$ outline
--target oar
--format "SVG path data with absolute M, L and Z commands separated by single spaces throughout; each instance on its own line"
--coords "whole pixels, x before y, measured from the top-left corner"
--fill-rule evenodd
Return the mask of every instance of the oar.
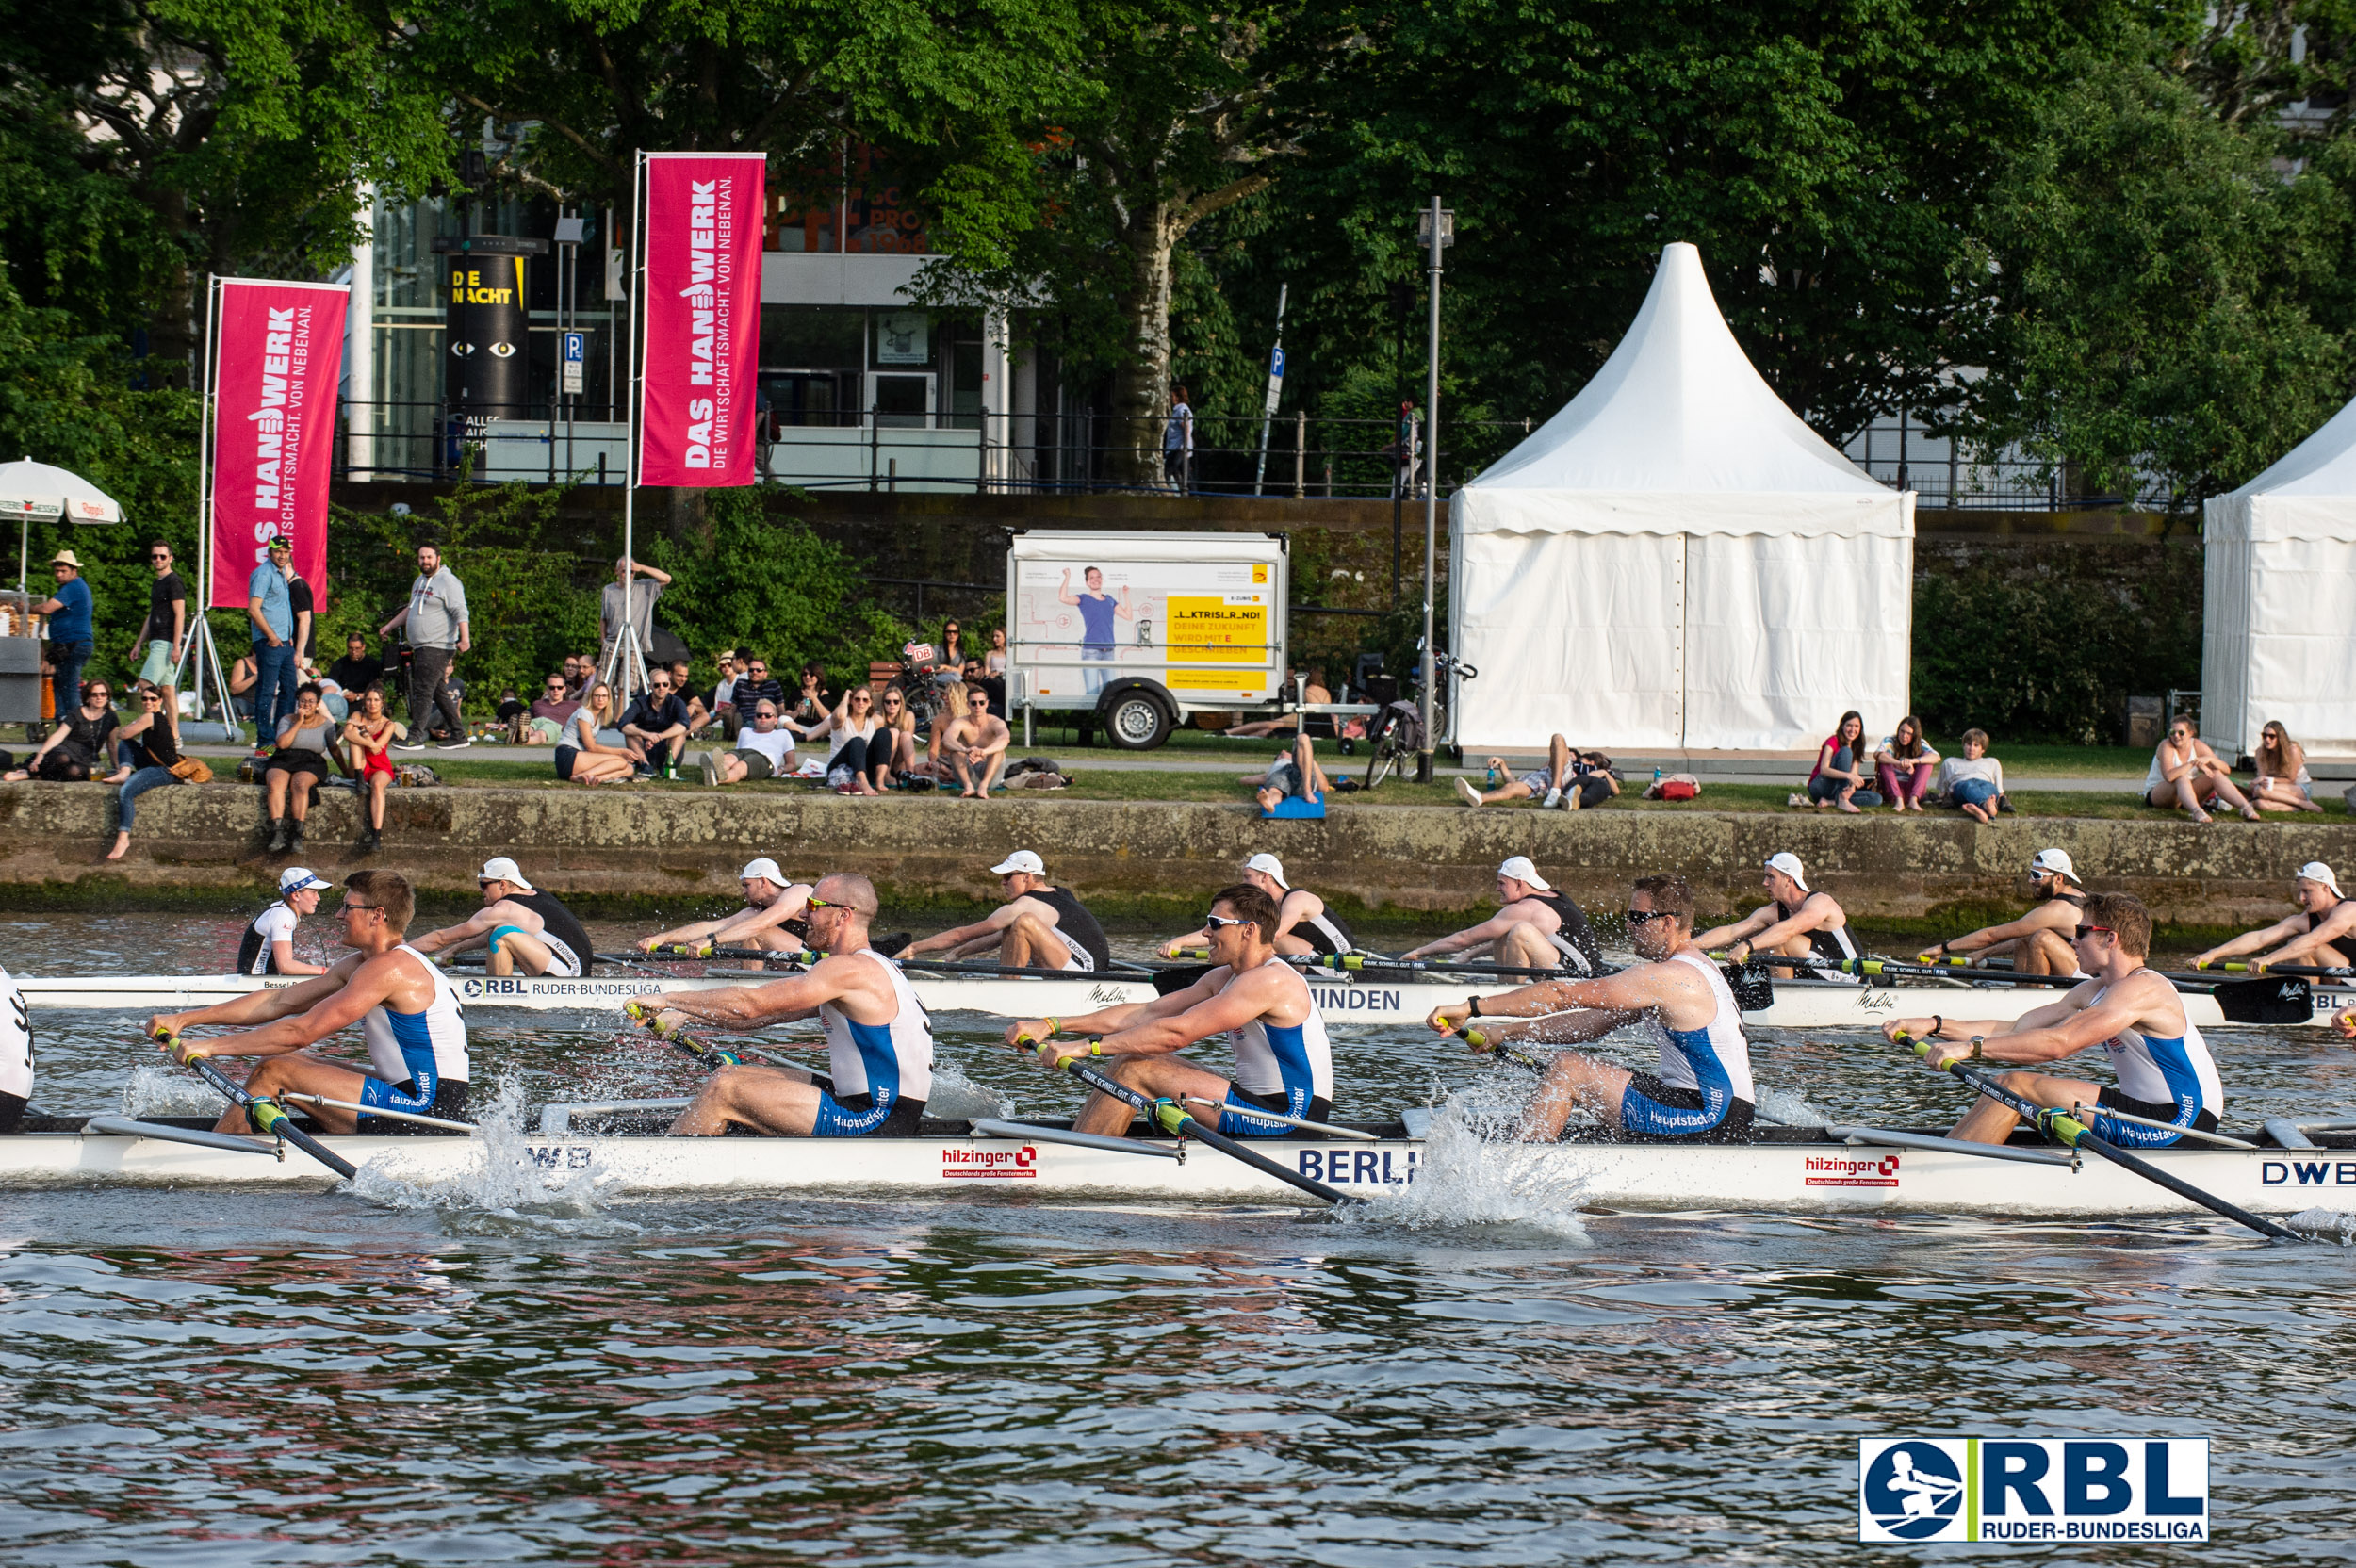
M 1191 1137 L 1274 1179 L 1333 1204 L 1360 1200 L 1315 1180 L 1301 1175 L 1198 1122 L 1180 1103 L 1168 1100 L 1153 1100 L 1076 1059 L 1067 1059 L 1055 1064 L 1093 1090 L 1121 1102 L 1145 1114 L 1150 1123 L 1175 1136 Z M 1036 1053 L 1039 1042 L 1026 1035 L 1018 1037 L 1018 1044 Z
M 731 1050 L 712 1045 L 690 1036 L 677 1024 L 665 1025 L 658 1014 L 649 1014 L 640 1004 L 625 1004 L 625 1015 L 660 1038 L 714 1069 L 742 1064 L 745 1056 L 755 1057 L 777 1066 L 794 1068 L 798 1065 L 765 1051 L 748 1046 Z
M 1051 970 L 1040 967 L 1006 965 L 920 957 L 895 959 L 903 969 L 1007 977 L 1101 978 L 1145 978 L 1149 972 L 1138 966 L 1121 964 L 1104 971 Z M 705 947 L 689 952 L 682 950 L 679 956 L 724 961 L 764 959 L 777 960 L 806 967 L 826 956 L 824 953 L 807 950 L 794 952 Z
M 2307 1023 L 2313 1017 L 2312 988 L 2303 979 L 2220 981 L 2205 975 L 2161 972 L 2164 978 L 2215 999 L 2226 1022 L 2242 1025 L 2283 1025 Z M 1868 976 L 1953 978 L 1946 971 L 1936 967 L 1867 958 L 1834 960 L 1796 958 L 1771 962 L 1786 962 L 1798 967 Z M 1988 970 L 1976 972 L 1982 980 L 2004 985 L 2066 988 L 2085 983 L 2082 977 L 2027 974 L 2007 971 Z
M 254 1097 L 204 1056 L 185 1054 L 177 1036 L 166 1030 L 157 1030 L 155 1037 L 162 1048 L 206 1081 L 218 1092 L 246 1112 L 249 1121 L 264 1135 L 280 1137 L 297 1147 L 347 1181 L 357 1176 L 357 1168 L 294 1125 L 292 1119 L 270 1099 Z
M 1255 1108 L 1249 1111 L 1198 1096 L 1185 1096 L 1186 1102 L 1213 1109 L 1235 1109 L 1237 1114 L 1302 1129 L 1320 1132 L 1340 1139 L 1374 1142 L 1382 1141 L 1378 1135 L 1359 1130 Z
M 2346 979 L 2356 975 L 2356 971 L 2346 967 L 2322 967 L 2293 965 L 2265 965 L 2242 961 L 2226 961 L 2211 964 L 2194 963 L 2195 972 L 2213 970 L 2243 973 L 2300 976 L 2314 978 Z
M 2070 1114 L 2041 1105 L 2004 1086 L 1995 1074 L 1955 1059 L 1944 1063 L 1945 1070 L 1974 1087 L 1979 1093 L 2006 1106 L 2070 1149 L 2086 1150 L 2220 1216 L 2274 1239 L 2300 1240 L 2298 1233 L 2203 1191 L 2105 1140 Z M 1928 1058 L 1930 1042 L 1915 1040 L 1902 1031 L 1895 1038 L 1899 1043 L 1911 1044 L 1919 1057 Z

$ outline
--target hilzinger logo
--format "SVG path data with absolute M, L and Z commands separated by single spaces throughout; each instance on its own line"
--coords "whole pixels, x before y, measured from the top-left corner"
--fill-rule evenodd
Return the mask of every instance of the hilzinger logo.
M 941 1152 L 941 1178 L 946 1179 L 1031 1179 L 1038 1175 L 1036 1147 L 1027 1143 L 1015 1150 L 997 1148 L 944 1148 Z
M 2208 1540 L 2208 1440 L 1949 1439 L 1861 1439 L 1859 1445 L 1859 1540 L 1866 1542 L 2204 1542 Z
M 1809 1186 L 1895 1187 L 1900 1185 L 1901 1156 L 1892 1152 L 1884 1155 L 1861 1157 L 1813 1156 L 1806 1157 L 1804 1184 Z

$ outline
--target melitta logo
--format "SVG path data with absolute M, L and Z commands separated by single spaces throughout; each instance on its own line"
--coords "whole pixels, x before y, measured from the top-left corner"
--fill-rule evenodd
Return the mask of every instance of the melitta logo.
M 1871 1156 L 1808 1156 L 1805 1160 L 1804 1186 L 1893 1187 L 1900 1185 L 1901 1156 L 1894 1152 Z
M 1027 1143 L 1017 1149 L 988 1147 L 966 1148 L 951 1147 L 941 1150 L 941 1179 L 1031 1179 L 1037 1176 L 1038 1152 L 1035 1146 Z
M 1859 1540 L 1866 1542 L 2204 1542 L 2209 1539 L 2207 1439 L 1882 1439 L 1859 1440 Z

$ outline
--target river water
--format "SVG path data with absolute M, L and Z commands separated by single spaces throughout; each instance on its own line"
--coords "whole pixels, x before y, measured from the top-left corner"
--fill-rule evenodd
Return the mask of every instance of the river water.
M 1856 1441 L 1874 1434 L 2210 1437 L 2217 1546 L 2224 1561 L 2302 1562 L 2356 1556 L 2351 1250 L 2260 1243 L 2217 1221 L 2023 1223 L 1946 1217 L 1641 1217 L 1581 1212 L 1574 1193 L 1459 1193 L 1451 1203 L 1355 1223 L 1289 1209 L 1089 1208 L 1035 1201 L 646 1200 L 536 1211 L 493 1192 L 360 1195 L 94 1188 L 0 1193 L 0 1539 L 9 1563 L 449 1563 L 539 1561 L 1475 1564 L 1883 1561 L 1955 1550 L 1856 1544 Z M 544 1098 L 687 1092 L 696 1070 L 598 1028 L 476 1020 L 477 1083 Z M 1864 1036 L 1760 1034 L 1753 1052 L 1762 1088 L 1848 1115 L 1936 1124 L 1959 1108 L 1955 1090 Z M 232 921 L 0 917 L 0 960 L 18 972 L 217 971 L 236 942 Z M 37 1015 L 42 1109 L 148 1108 L 187 1094 L 118 1014 Z M 1343 1115 L 1369 1115 L 1453 1091 L 1502 1104 L 1522 1086 L 1409 1030 L 1337 1031 Z M 2356 1055 L 2317 1037 L 2225 1031 L 2214 1037 L 2240 1124 L 2268 1113 L 2356 1107 Z M 942 1056 L 1019 1115 L 1070 1108 L 1071 1096 L 991 1043 L 981 1021 L 944 1020 Z M 2045 1552 L 2057 1560 L 2157 1560 L 2158 1547 Z

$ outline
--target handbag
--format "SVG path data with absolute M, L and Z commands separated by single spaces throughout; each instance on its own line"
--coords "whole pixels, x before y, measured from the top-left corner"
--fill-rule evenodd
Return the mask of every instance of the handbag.
M 169 770 L 174 777 L 184 782 L 193 784 L 204 784 L 212 781 L 213 774 L 207 763 L 200 758 L 190 756 L 183 758 L 169 766 Z

